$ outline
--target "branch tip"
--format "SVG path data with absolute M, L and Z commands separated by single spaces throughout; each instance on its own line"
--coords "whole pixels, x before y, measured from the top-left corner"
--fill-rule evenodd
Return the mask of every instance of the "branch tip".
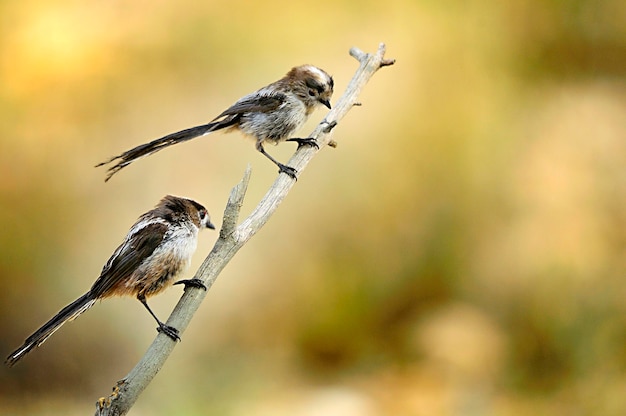
M 366 53 L 362 51 L 356 47 L 352 47 L 349 51 L 349 54 L 356 59 L 361 62 L 365 60 L 369 54 Z

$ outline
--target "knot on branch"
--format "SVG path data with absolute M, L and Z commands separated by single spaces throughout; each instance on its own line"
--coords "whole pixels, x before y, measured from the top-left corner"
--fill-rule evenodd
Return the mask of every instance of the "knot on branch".
M 125 380 L 119 380 L 116 385 L 112 389 L 112 393 L 107 397 L 100 397 L 96 403 L 96 416 L 107 416 L 113 414 L 109 411 L 112 409 L 112 405 L 115 401 L 119 397 L 121 388 L 125 384 Z

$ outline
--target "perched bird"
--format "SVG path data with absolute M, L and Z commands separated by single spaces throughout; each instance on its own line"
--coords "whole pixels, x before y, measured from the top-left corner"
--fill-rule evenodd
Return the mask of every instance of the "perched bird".
M 94 305 L 95 301 L 114 296 L 134 296 L 141 302 L 158 323 L 158 331 L 164 333 L 174 340 L 179 340 L 178 330 L 161 322 L 147 304 L 147 297 L 157 294 L 172 284 L 173 280 L 189 266 L 191 258 L 197 247 L 198 231 L 204 228 L 214 229 L 207 211 L 202 205 L 192 200 L 168 195 L 159 202 L 155 208 L 143 214 L 131 228 L 123 242 L 116 250 L 104 266 L 100 275 L 88 292 L 64 308 L 40 328 L 27 338 L 23 345 L 10 354 L 5 362 L 9 367 L 13 365 L 45 341 L 65 323 L 74 319 Z M 192 286 L 206 288 L 198 278 L 176 282 Z
M 283 141 L 296 141 L 299 146 L 306 145 L 317 147 L 315 140 L 311 138 L 291 138 L 290 136 L 304 124 L 316 106 L 321 105 L 331 108 L 330 100 L 333 93 L 334 81 L 324 70 L 311 65 L 304 65 L 293 68 L 281 79 L 250 94 L 243 97 L 207 124 L 189 128 L 138 146 L 97 165 L 100 166 L 115 162 L 108 170 L 107 181 L 120 170 L 141 157 L 147 156 L 174 144 L 186 141 L 221 129 L 238 130 L 244 134 L 253 137 L 256 141 L 256 149 L 278 166 L 280 171 L 296 179 L 296 170 L 279 162 L 266 152 L 263 146 L 266 142 L 276 144 Z

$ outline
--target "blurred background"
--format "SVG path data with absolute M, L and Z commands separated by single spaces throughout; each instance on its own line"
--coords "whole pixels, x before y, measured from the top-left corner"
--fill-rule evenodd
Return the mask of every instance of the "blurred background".
M 310 62 L 334 75 L 337 101 L 358 65 L 347 53 L 352 45 L 373 53 L 381 41 L 396 64 L 377 73 L 359 97 L 363 105 L 352 110 L 333 132 L 339 148 L 325 148 L 309 166 L 271 221 L 246 245 L 222 273 L 166 365 L 138 401 L 131 414 L 226 415 L 626 415 L 626 3 L 621 0 L 541 1 L 319 1 L 314 3 L 230 1 L 26 1 L 0 1 L 0 305 L 0 351 L 6 356 L 41 324 L 88 289 L 135 219 L 167 193 L 191 197 L 206 205 L 218 226 L 229 193 L 250 162 L 253 172 L 243 214 L 249 213 L 276 177 L 276 169 L 239 135 L 219 133 L 176 146 L 134 164 L 104 184 L 105 171 L 92 166 L 129 148 L 174 131 L 207 122 L 240 97 L 282 76 L 293 66 Z M 127 298 L 106 300 L 58 332 L 16 367 L 0 369 L 0 413 L 4 415 L 85 415 L 135 365 L 155 336 L 154 322 L 137 301 Z M 164 320 L 182 292 L 177 286 L 150 302 Z M 210 250 L 218 232 L 203 232 L 190 275 Z M 286 162 L 296 146 L 284 144 L 268 151 Z M 326 114 L 318 109 L 300 136 L 306 135 Z

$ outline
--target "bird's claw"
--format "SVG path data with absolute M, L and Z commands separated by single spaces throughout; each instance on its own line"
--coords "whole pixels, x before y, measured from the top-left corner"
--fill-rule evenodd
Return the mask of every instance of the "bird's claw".
M 332 122 L 326 122 L 327 126 L 323 129 L 324 133 L 330 133 L 330 130 L 331 132 L 333 128 L 337 126 L 337 121 L 333 120 Z
M 288 141 L 297 142 L 298 144 L 298 149 L 299 149 L 304 146 L 307 146 L 314 147 L 319 150 L 319 146 L 314 138 L 293 138 L 286 140 Z
M 182 284 L 185 286 L 185 290 L 188 288 L 194 288 L 203 289 L 207 292 L 207 288 L 206 286 L 202 281 L 202 280 L 195 278 L 191 278 L 193 279 L 186 279 L 180 280 L 174 283 L 174 285 Z
M 286 174 L 293 179 L 297 181 L 297 170 L 289 166 L 282 164 L 278 164 L 279 170 L 279 175 L 280 173 L 284 173 Z
M 176 341 L 180 341 L 181 339 L 179 335 L 179 331 L 175 328 L 171 326 L 164 324 L 160 324 L 160 326 L 156 328 L 159 333 L 163 333 L 169 337 L 171 339 L 176 342 Z

